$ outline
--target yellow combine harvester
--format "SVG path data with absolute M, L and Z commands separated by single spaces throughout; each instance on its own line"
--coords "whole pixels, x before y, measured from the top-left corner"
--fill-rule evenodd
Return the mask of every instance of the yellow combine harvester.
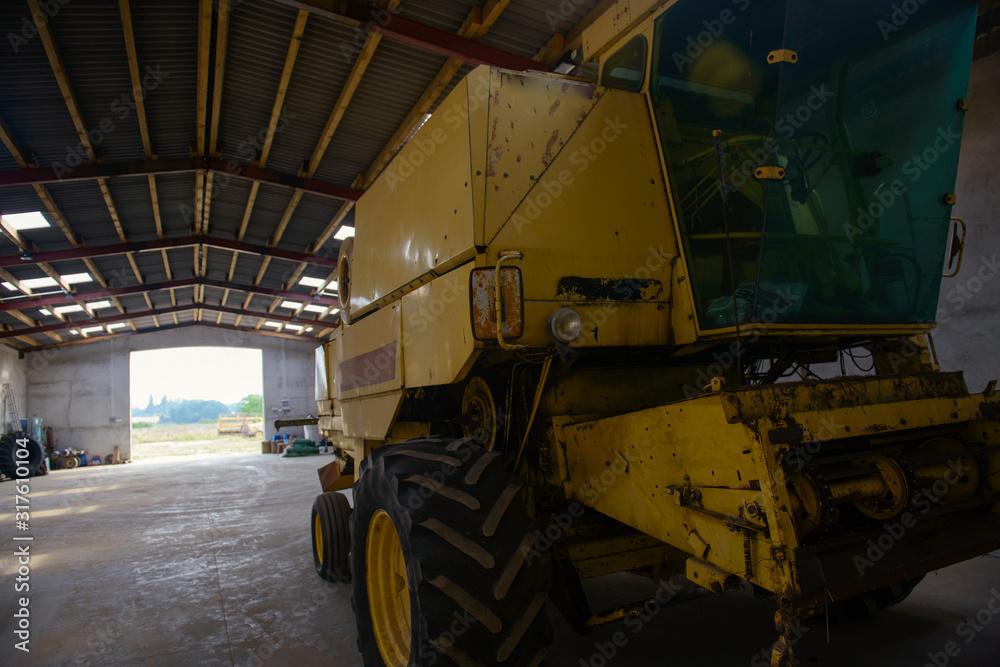
M 747 584 L 776 601 L 779 637 L 771 664 L 793 664 L 788 639 L 793 617 L 878 610 L 900 601 L 929 571 L 1000 548 L 1000 401 L 992 386 L 970 395 L 961 374 L 939 372 L 930 342 L 944 265 L 956 228 L 950 219 L 972 52 L 975 3 L 927 0 L 908 13 L 861 0 L 776 3 L 722 0 L 665 2 L 620 1 L 584 35 L 578 61 L 599 64 L 599 83 L 480 67 L 463 80 L 369 189 L 357 206 L 357 236 L 341 249 L 339 271 L 344 327 L 324 349 L 329 399 L 321 402 L 321 429 L 340 444 L 339 479 L 329 474 L 313 511 L 314 559 L 325 579 L 353 576 L 360 649 L 366 665 L 539 665 L 552 635 L 543 602 L 550 596 L 576 627 L 584 628 L 636 613 L 634 606 L 592 615 L 579 581 L 619 570 L 681 576 L 715 594 Z M 354 486 L 353 514 L 340 490 Z

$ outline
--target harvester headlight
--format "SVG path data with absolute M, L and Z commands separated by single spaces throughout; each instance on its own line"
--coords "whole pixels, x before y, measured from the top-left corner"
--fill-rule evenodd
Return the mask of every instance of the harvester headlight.
M 569 344 L 573 342 L 579 338 L 582 332 L 583 325 L 581 316 L 577 311 L 569 307 L 562 307 L 553 312 L 548 319 L 548 326 L 551 334 L 558 341 Z

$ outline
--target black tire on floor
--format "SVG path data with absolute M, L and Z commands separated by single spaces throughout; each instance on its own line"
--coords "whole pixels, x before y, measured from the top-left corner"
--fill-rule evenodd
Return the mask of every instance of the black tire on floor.
M 0 471 L 5 477 L 13 479 L 30 477 L 35 476 L 43 459 L 44 455 L 41 445 L 27 433 L 21 432 L 4 434 L 0 439 Z M 27 457 L 17 457 L 18 450 L 22 448 L 17 444 L 20 439 L 27 439 Z M 19 467 L 22 474 L 18 474 Z M 23 474 L 26 470 L 27 474 Z
M 906 599 L 923 579 L 923 574 L 922 576 L 877 589 L 854 597 L 832 603 L 829 607 L 829 615 L 832 620 L 839 622 L 848 622 L 862 619 L 872 616 L 901 602 Z
M 469 437 L 454 440 L 429 438 L 378 448 L 362 463 L 360 480 L 355 485 L 355 511 L 352 518 L 354 587 L 352 600 L 357 620 L 359 649 L 367 666 L 386 665 L 375 637 L 369 591 L 372 581 L 366 567 L 369 529 L 376 514 L 383 510 L 395 526 L 405 566 L 410 612 L 409 665 L 433 666 L 468 665 L 538 666 L 552 641 L 552 629 L 544 608 L 549 582 L 548 573 L 533 550 L 536 534 L 525 508 L 520 481 L 507 475 L 499 452 L 487 452 Z
M 347 496 L 338 492 L 322 493 L 315 499 L 311 515 L 312 551 L 315 569 L 318 575 L 325 580 L 333 582 L 347 582 L 351 580 L 350 559 L 351 544 L 350 523 L 351 508 Z

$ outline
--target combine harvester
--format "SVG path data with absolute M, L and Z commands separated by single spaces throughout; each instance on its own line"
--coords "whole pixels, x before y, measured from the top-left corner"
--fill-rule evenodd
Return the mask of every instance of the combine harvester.
M 320 577 L 352 577 L 360 648 L 366 665 L 539 665 L 552 638 L 543 602 L 549 597 L 579 630 L 636 614 L 638 605 L 592 614 L 580 580 L 617 571 L 641 572 L 663 580 L 680 575 L 714 594 L 749 586 L 776 603 L 779 638 L 772 647 L 771 665 L 794 665 L 790 645 L 794 621 L 817 614 L 848 615 L 878 611 L 903 600 L 926 573 L 1000 548 L 1000 400 L 992 386 L 971 395 L 961 374 L 939 371 L 931 339 L 944 267 L 960 261 L 959 226 L 951 219 L 976 20 L 975 2 L 940 0 L 900 4 L 916 11 L 881 14 L 882 2 L 620 1 L 585 33 L 577 61 L 599 66 L 597 85 L 561 76 L 478 68 L 460 83 L 357 203 L 357 235 L 341 248 L 339 271 L 344 326 L 322 350 L 327 389 L 320 403 L 320 429 L 341 446 L 313 512 L 314 559 Z M 353 485 L 354 507 L 336 491 Z

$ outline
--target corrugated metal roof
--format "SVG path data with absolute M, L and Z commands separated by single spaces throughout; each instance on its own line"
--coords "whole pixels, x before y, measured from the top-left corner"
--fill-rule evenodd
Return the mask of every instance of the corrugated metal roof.
M 102 0 L 76 0 L 63 4 L 49 23 L 72 90 L 101 159 L 109 163 L 141 161 L 145 158 L 138 114 L 132 104 L 132 84 L 118 3 Z M 257 160 L 266 135 L 298 10 L 276 0 L 241 0 L 231 12 L 218 124 L 218 149 L 224 159 L 233 161 L 238 171 Z M 130 3 L 138 66 L 147 88 L 144 99 L 146 122 L 155 158 L 182 159 L 197 153 L 198 3 L 194 0 L 153 0 Z M 324 154 L 314 178 L 348 187 L 375 161 L 448 58 L 386 37 L 382 39 Z M 346 22 L 315 13 L 309 16 L 287 90 L 280 124 L 264 167 L 288 175 L 298 174 L 313 154 L 366 36 Z M 43 167 L 88 163 L 41 39 L 36 36 L 0 53 L 0 114 L 31 159 Z M 145 176 L 109 179 L 110 194 L 129 242 L 156 241 L 155 217 L 158 212 L 166 237 L 184 237 L 195 233 L 195 172 L 156 175 L 157 211 Z M 512 0 L 482 42 L 524 57 L 534 56 L 556 32 L 568 32 L 598 0 Z M 55 205 L 86 247 L 121 243 L 99 186 L 92 180 L 47 184 Z M 343 202 L 311 193 L 302 196 L 276 246 L 286 251 L 305 252 L 340 211 Z M 207 225 L 209 235 L 231 240 L 238 235 L 252 188 L 249 179 L 215 177 Z M 22 233 L 41 252 L 73 248 L 32 186 L 0 187 L 0 212 L 42 211 L 53 227 Z M 292 189 L 265 183 L 260 186 L 243 240 L 261 246 L 271 241 L 292 197 Z M 404 0 L 398 11 L 405 17 L 454 33 L 482 0 Z M 114 287 L 137 284 L 134 273 L 124 254 L 92 259 L 102 278 Z M 198 269 L 193 248 L 173 248 L 166 251 L 173 280 L 191 279 Z M 146 283 L 168 280 L 160 250 L 133 254 Z M 262 288 L 282 289 L 299 263 L 273 258 L 259 283 Z M 0 3 L 0 32 L 19 34 L 29 11 L 24 3 Z M 232 282 L 252 286 L 264 259 L 261 255 L 238 253 Z M 208 247 L 206 275 L 210 280 L 227 280 L 234 252 Z M 139 329 L 155 326 L 141 294 L 120 297 Z M 218 19 L 215 13 L 212 26 L 206 135 L 210 127 Z M 45 276 L 37 266 L 26 264 L 7 269 L 18 278 Z M 64 274 L 88 270 L 79 259 L 56 262 L 53 267 Z M 161 289 L 148 295 L 155 309 L 171 307 L 170 292 Z M 265 311 L 275 297 L 255 294 L 248 308 Z M 178 305 L 194 304 L 194 287 L 175 290 Z M 206 286 L 205 303 L 219 305 L 225 290 Z M 317 253 L 335 258 L 341 242 L 331 237 Z M 309 265 L 301 275 L 325 280 L 330 268 Z M 13 156 L 0 148 L 0 171 L 19 168 Z M 233 290 L 225 306 L 241 309 L 247 293 Z M 443 99 L 473 67 L 465 64 L 439 99 Z M 306 300 L 312 289 L 295 283 L 288 288 Z M 1 255 L 20 252 L 0 237 Z M 25 327 L 8 314 L 0 314 L 0 322 Z M 179 322 L 192 322 L 192 310 L 176 314 Z M 98 289 L 97 281 L 77 287 L 81 293 Z M 225 313 L 220 322 L 233 325 L 237 316 Z M 43 323 L 56 323 L 27 305 Z M 219 314 L 206 311 L 205 320 L 214 323 Z M 161 324 L 174 323 L 172 314 L 158 318 Z M 325 328 L 337 320 L 331 316 L 316 327 Z M 353 210 L 343 224 L 354 226 Z M 39 344 L 51 342 L 47 336 L 37 335 Z

